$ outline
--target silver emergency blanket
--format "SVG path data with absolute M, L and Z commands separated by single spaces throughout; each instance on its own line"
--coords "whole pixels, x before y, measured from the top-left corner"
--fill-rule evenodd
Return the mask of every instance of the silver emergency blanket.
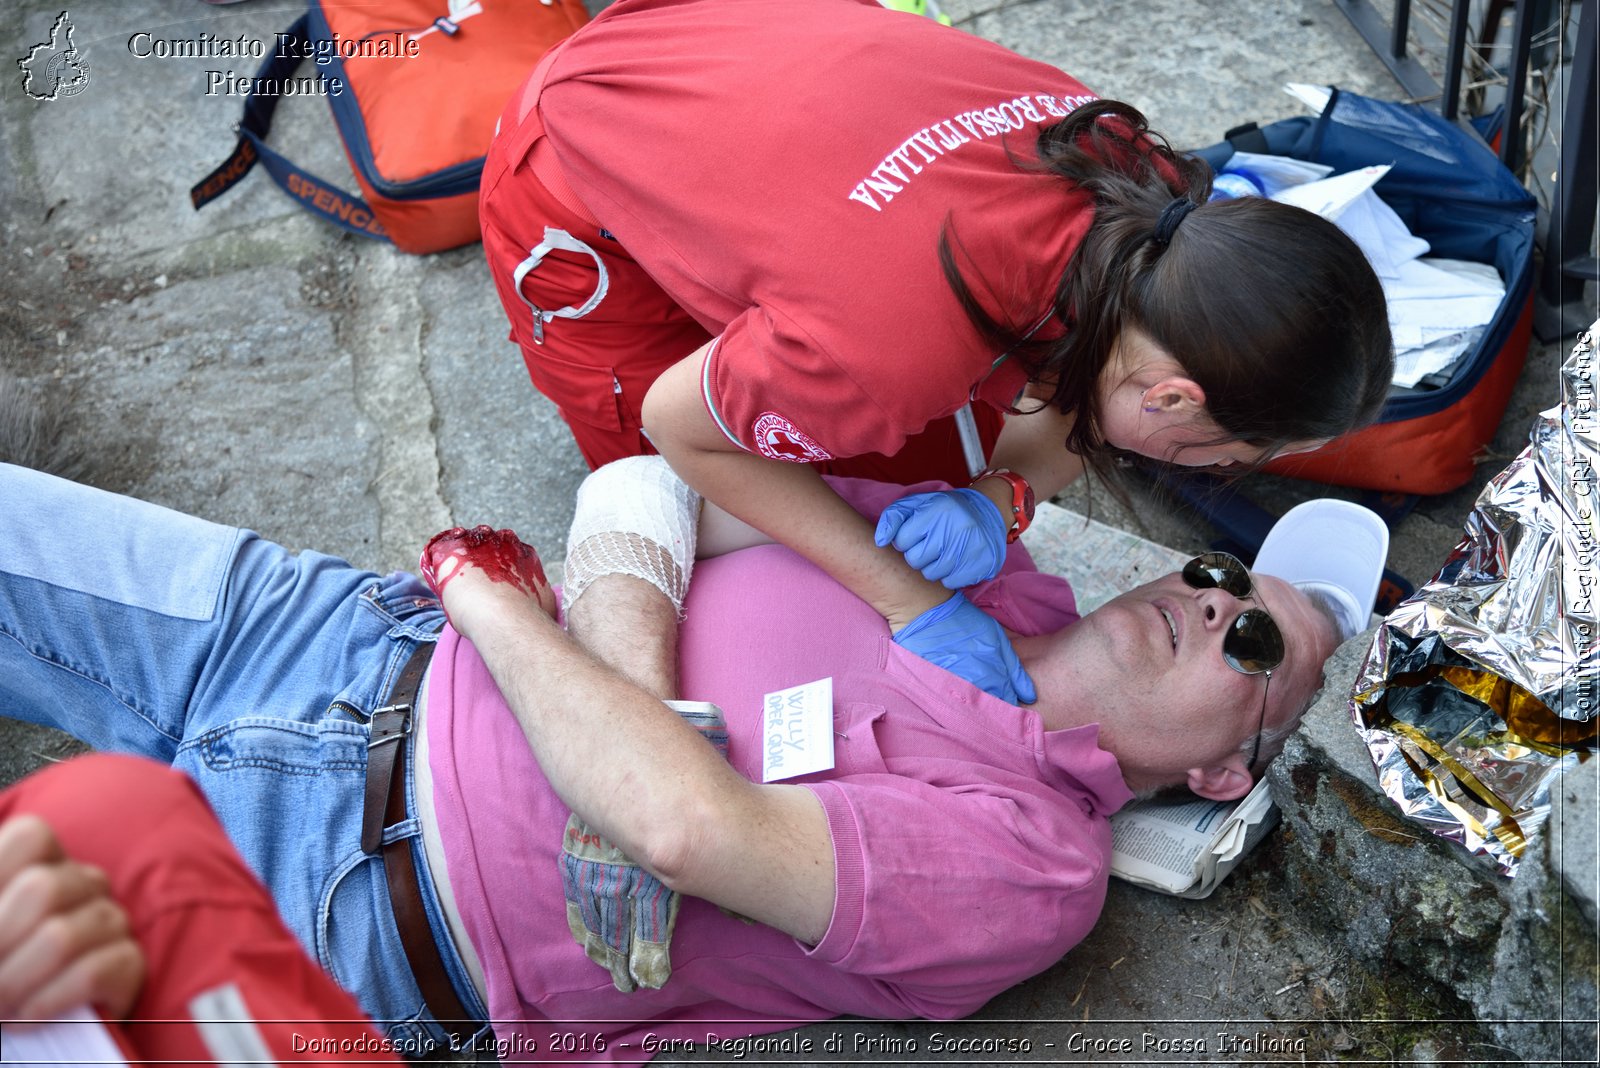
M 1595 755 L 1600 656 L 1595 605 L 1600 566 L 1600 497 L 1597 493 L 1596 354 L 1599 321 L 1578 342 L 1562 370 L 1562 404 L 1539 414 L 1526 449 L 1482 490 L 1466 523 L 1466 534 L 1434 578 L 1398 607 L 1380 626 L 1351 693 L 1352 717 L 1374 761 L 1382 790 L 1406 815 L 1434 833 L 1492 858 L 1503 876 L 1514 875 L 1530 838 L 1549 816 L 1551 788 L 1563 771 Z

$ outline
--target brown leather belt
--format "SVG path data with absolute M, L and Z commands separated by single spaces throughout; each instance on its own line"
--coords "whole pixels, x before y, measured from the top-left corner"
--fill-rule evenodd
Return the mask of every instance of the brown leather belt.
M 407 819 L 403 774 L 394 774 L 402 763 L 414 720 L 413 709 L 435 642 L 420 642 L 397 678 L 384 706 L 372 714 L 361 838 L 361 849 L 370 855 L 381 852 L 394 918 L 408 964 L 430 1014 L 464 1047 L 480 1026 L 461 1004 L 447 972 L 425 911 L 410 836 L 382 844 L 383 828 Z

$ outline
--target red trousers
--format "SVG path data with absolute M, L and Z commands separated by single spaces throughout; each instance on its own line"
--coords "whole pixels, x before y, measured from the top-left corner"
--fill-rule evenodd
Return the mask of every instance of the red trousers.
M 199 791 L 187 777 L 160 764 L 134 757 L 100 754 L 81 757 L 32 775 L 0 794 L 0 820 L 30 812 L 47 821 L 69 857 L 103 869 L 146 957 L 147 982 L 128 1020 L 112 1023 L 110 1028 L 132 1061 L 217 1063 L 250 1027 L 277 1062 L 360 1060 L 394 1061 L 352 998 L 319 969 L 279 917 L 268 892 L 233 847 Z M 218 1004 L 231 1021 L 242 1015 L 251 1022 L 218 1029 L 207 1021 L 218 1014 Z M 227 1009 L 241 1004 L 215 992 L 231 987 L 242 1001 L 243 1013 Z

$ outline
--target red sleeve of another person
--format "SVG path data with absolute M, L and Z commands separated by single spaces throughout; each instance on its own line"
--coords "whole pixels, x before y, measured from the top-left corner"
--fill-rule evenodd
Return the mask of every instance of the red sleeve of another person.
M 111 1023 L 112 1031 L 133 1060 L 217 1063 L 263 1047 L 275 1061 L 392 1060 L 354 1000 L 315 964 L 279 917 L 268 892 L 238 854 L 195 785 L 179 772 L 141 758 L 99 754 L 76 759 L 33 775 L 0 794 L 0 820 L 30 812 L 46 820 L 70 857 L 103 869 L 146 957 L 147 982 L 128 1020 Z M 227 1022 L 216 1028 L 208 1022 L 221 1014 Z

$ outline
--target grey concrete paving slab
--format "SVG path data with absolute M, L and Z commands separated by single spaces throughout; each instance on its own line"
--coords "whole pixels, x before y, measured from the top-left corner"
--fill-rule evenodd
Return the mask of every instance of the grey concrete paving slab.
M 1392 82 L 1334 5 L 1316 0 L 1287 0 L 1268 9 L 1236 4 L 1151 0 L 1116 5 L 1099 0 L 998 3 L 963 0 L 946 8 L 975 33 L 1066 70 L 1100 95 L 1126 101 L 1144 111 L 1152 126 L 1179 147 L 1197 147 L 1219 141 L 1226 129 L 1250 121 L 1266 122 L 1304 113 L 1303 106 L 1281 91 L 1285 81 L 1338 85 L 1362 93 L 1390 95 Z
M 531 387 L 518 349 L 507 340 L 507 326 L 482 255 L 475 248 L 470 255 L 453 254 L 429 269 L 418 293 L 426 311 L 426 335 L 423 341 L 427 379 L 438 410 L 437 451 L 444 493 L 459 524 L 513 525 L 532 544 L 544 547 L 553 572 L 559 575 L 576 489 L 587 469 L 564 423 L 551 403 Z
M 351 355 L 339 345 L 332 312 L 307 305 L 301 295 L 302 273 L 280 267 L 172 283 L 127 303 L 80 318 L 82 333 L 65 355 L 62 385 L 81 388 L 78 411 L 114 435 L 103 448 L 121 447 L 141 494 L 168 501 L 205 501 L 208 518 L 241 526 L 269 525 L 268 536 L 292 546 L 324 546 L 351 556 L 368 556 L 378 515 L 367 496 L 380 436 L 356 394 Z M 155 427 L 128 408 L 129 393 L 122 383 L 139 378 L 146 400 L 160 408 Z M 237 301 L 241 285 L 251 290 L 251 313 L 241 317 Z M 327 497 L 347 504 L 330 512 L 318 503 Z
M 23 301 L 8 370 L 26 380 L 45 375 L 84 413 L 101 378 L 63 366 L 48 350 L 75 346 L 79 335 L 112 336 L 98 326 L 103 311 L 171 286 L 198 316 L 215 315 L 219 337 L 168 338 L 173 347 L 202 353 L 226 335 L 234 363 L 277 368 L 333 408 L 323 410 L 246 373 L 234 383 L 259 403 L 281 405 L 277 418 L 215 425 L 185 417 L 165 397 L 160 373 L 117 378 L 118 426 L 145 426 L 144 436 L 181 450 L 227 456 L 241 445 L 263 461 L 276 454 L 282 472 L 316 466 L 296 460 L 325 455 L 348 467 L 365 455 L 362 477 L 318 485 L 320 518 L 308 528 L 294 522 L 292 478 L 242 477 L 232 484 L 239 508 L 215 499 L 203 459 L 184 467 L 147 449 L 102 450 L 101 482 L 214 518 L 266 527 L 291 546 L 316 544 L 374 569 L 413 566 L 422 540 L 453 520 L 449 492 L 461 492 L 462 519 L 514 521 L 544 545 L 560 546 L 580 468 L 563 423 L 526 382 L 478 248 L 421 260 L 342 234 L 303 213 L 259 172 L 199 214 L 189 207 L 187 189 L 230 152 L 242 98 L 216 91 L 217 76 L 253 74 L 255 57 L 161 55 L 196 42 L 255 42 L 268 49 L 297 11 L 292 5 L 255 3 L 224 7 L 88 3 L 73 8 L 74 41 L 90 65 L 90 85 L 71 100 L 36 101 L 8 93 L 2 145 L 14 163 L 3 187 L 9 228 L 28 287 L 77 300 L 42 327 L 35 317 L 51 300 Z M 355 188 L 323 99 L 290 97 L 281 104 L 271 140 L 286 155 L 338 185 Z M 321 321 L 323 338 L 302 337 L 296 351 L 341 381 L 335 391 L 260 346 L 263 335 Z M 48 35 L 60 8 L 31 2 L 5 37 L 17 55 Z M 270 451 L 229 436 L 243 426 L 276 439 Z M 269 280 L 275 272 L 300 281 L 277 300 Z M 450 370 L 443 382 L 425 370 L 435 359 Z M 450 459 L 441 485 L 440 451 Z
M 76 97 L 45 102 L 21 100 L 15 79 L 8 79 L 6 99 L 20 132 L 16 166 L 36 184 L 35 195 L 52 214 L 55 229 L 97 239 L 97 248 L 79 250 L 115 266 L 137 256 L 180 257 L 187 243 L 200 241 L 202 250 L 222 233 L 272 220 L 304 240 L 318 228 L 263 179 L 250 182 L 200 215 L 190 209 L 188 190 L 231 152 L 243 99 L 224 93 L 209 75 L 252 75 L 261 60 L 251 57 L 170 55 L 173 43 L 194 46 L 202 40 L 233 41 L 241 37 L 271 47 L 274 34 L 294 19 L 297 8 L 283 2 L 221 7 L 172 2 L 93 0 L 70 7 L 75 43 L 89 65 L 88 86 Z M 327 123 L 324 100 L 289 97 L 282 106 L 272 142 L 311 171 L 353 188 L 342 152 Z M 23 57 L 31 46 L 47 39 L 62 4 L 24 0 L 15 4 L 3 36 L 8 57 Z

